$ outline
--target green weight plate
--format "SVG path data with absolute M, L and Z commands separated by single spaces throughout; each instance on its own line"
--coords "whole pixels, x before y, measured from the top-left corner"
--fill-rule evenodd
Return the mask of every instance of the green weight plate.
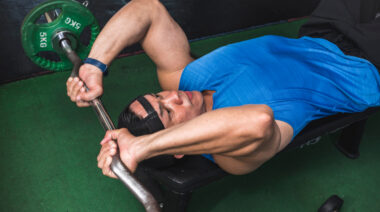
M 73 0 L 52 0 L 41 4 L 33 9 L 25 18 L 21 27 L 22 45 L 27 56 L 35 63 L 41 67 L 49 70 L 60 71 L 70 70 L 72 67 L 72 63 L 68 60 L 63 52 L 60 52 L 53 48 L 53 38 L 56 33 L 62 31 L 69 32 L 77 42 L 76 48 L 74 49 L 80 58 L 83 59 L 87 56 L 95 39 L 99 32 L 99 27 L 95 18 L 87 8 L 78 2 Z M 37 22 L 47 11 L 60 10 L 59 16 L 51 22 L 41 23 Z M 90 27 L 91 31 L 90 41 L 88 45 L 85 45 L 79 42 L 79 38 L 83 31 L 86 27 Z M 39 53 L 50 51 L 56 52 L 60 58 L 60 61 L 53 61 L 40 56 Z

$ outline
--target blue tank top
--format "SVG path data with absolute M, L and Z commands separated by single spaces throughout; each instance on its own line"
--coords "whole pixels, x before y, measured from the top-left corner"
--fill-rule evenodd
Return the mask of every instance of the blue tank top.
M 179 89 L 193 91 L 214 90 L 213 101 L 213 109 L 251 104 L 266 104 L 273 110 L 275 119 L 286 122 L 292 126 L 294 131 L 293 137 L 299 133 L 310 121 L 341 112 L 359 112 L 373 106 L 380 106 L 380 78 L 377 69 L 368 60 L 346 55 L 335 45 L 324 39 L 305 37 L 293 39 L 277 36 L 265 36 L 257 38 L 224 46 L 188 64 L 183 71 L 180 81 Z

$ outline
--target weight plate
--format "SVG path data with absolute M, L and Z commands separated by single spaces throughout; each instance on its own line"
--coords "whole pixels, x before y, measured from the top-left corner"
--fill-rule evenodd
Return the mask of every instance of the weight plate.
M 87 56 L 95 39 L 99 32 L 99 26 L 95 18 L 89 10 L 77 1 L 71 0 L 52 0 L 41 4 L 33 9 L 25 18 L 21 27 L 22 45 L 27 56 L 35 63 L 41 67 L 49 70 L 60 71 L 70 70 L 72 67 L 72 63 L 68 60 L 63 52 L 57 51 L 57 47 L 53 48 L 53 39 L 57 32 L 65 31 L 70 34 L 70 39 L 76 39 L 76 41 L 70 43 L 77 43 L 77 46 L 72 46 L 80 58 L 83 59 Z M 39 23 L 40 17 L 47 13 L 55 10 L 60 11 L 58 17 L 51 22 Z M 85 45 L 78 41 L 80 37 L 86 27 L 90 27 L 91 32 L 89 44 Z M 54 61 L 40 56 L 39 53 L 48 51 L 57 53 L 61 61 Z

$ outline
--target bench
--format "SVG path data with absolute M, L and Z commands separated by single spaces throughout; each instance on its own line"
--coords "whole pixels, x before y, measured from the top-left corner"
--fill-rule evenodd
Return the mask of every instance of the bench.
M 178 160 L 171 156 L 161 156 L 147 160 L 141 163 L 135 173 L 136 176 L 155 197 L 164 211 L 172 211 L 174 212 L 185 211 L 192 192 L 196 189 L 222 178 L 228 174 L 206 158 L 198 155 L 191 155 Z M 367 119 L 373 114 L 380 110 L 380 106 L 375 108 L 370 108 L 360 113 L 346 114 L 339 114 L 313 121 L 306 126 L 283 151 L 287 151 L 315 143 L 320 140 L 321 136 L 341 130 L 342 130 L 341 137 L 335 144 L 336 146 L 343 154 L 352 159 L 359 157 L 359 147 Z

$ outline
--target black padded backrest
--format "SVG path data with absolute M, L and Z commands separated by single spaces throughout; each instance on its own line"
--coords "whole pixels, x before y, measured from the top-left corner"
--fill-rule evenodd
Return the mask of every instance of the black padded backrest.
M 306 126 L 293 140 L 284 150 L 284 151 L 292 149 L 299 147 L 304 144 L 311 140 L 323 135 L 342 129 L 353 123 L 366 119 L 371 115 L 375 113 L 380 110 L 380 107 L 373 107 L 375 108 L 370 108 L 362 112 L 349 114 L 345 113 L 346 114 L 338 114 L 313 121 Z

